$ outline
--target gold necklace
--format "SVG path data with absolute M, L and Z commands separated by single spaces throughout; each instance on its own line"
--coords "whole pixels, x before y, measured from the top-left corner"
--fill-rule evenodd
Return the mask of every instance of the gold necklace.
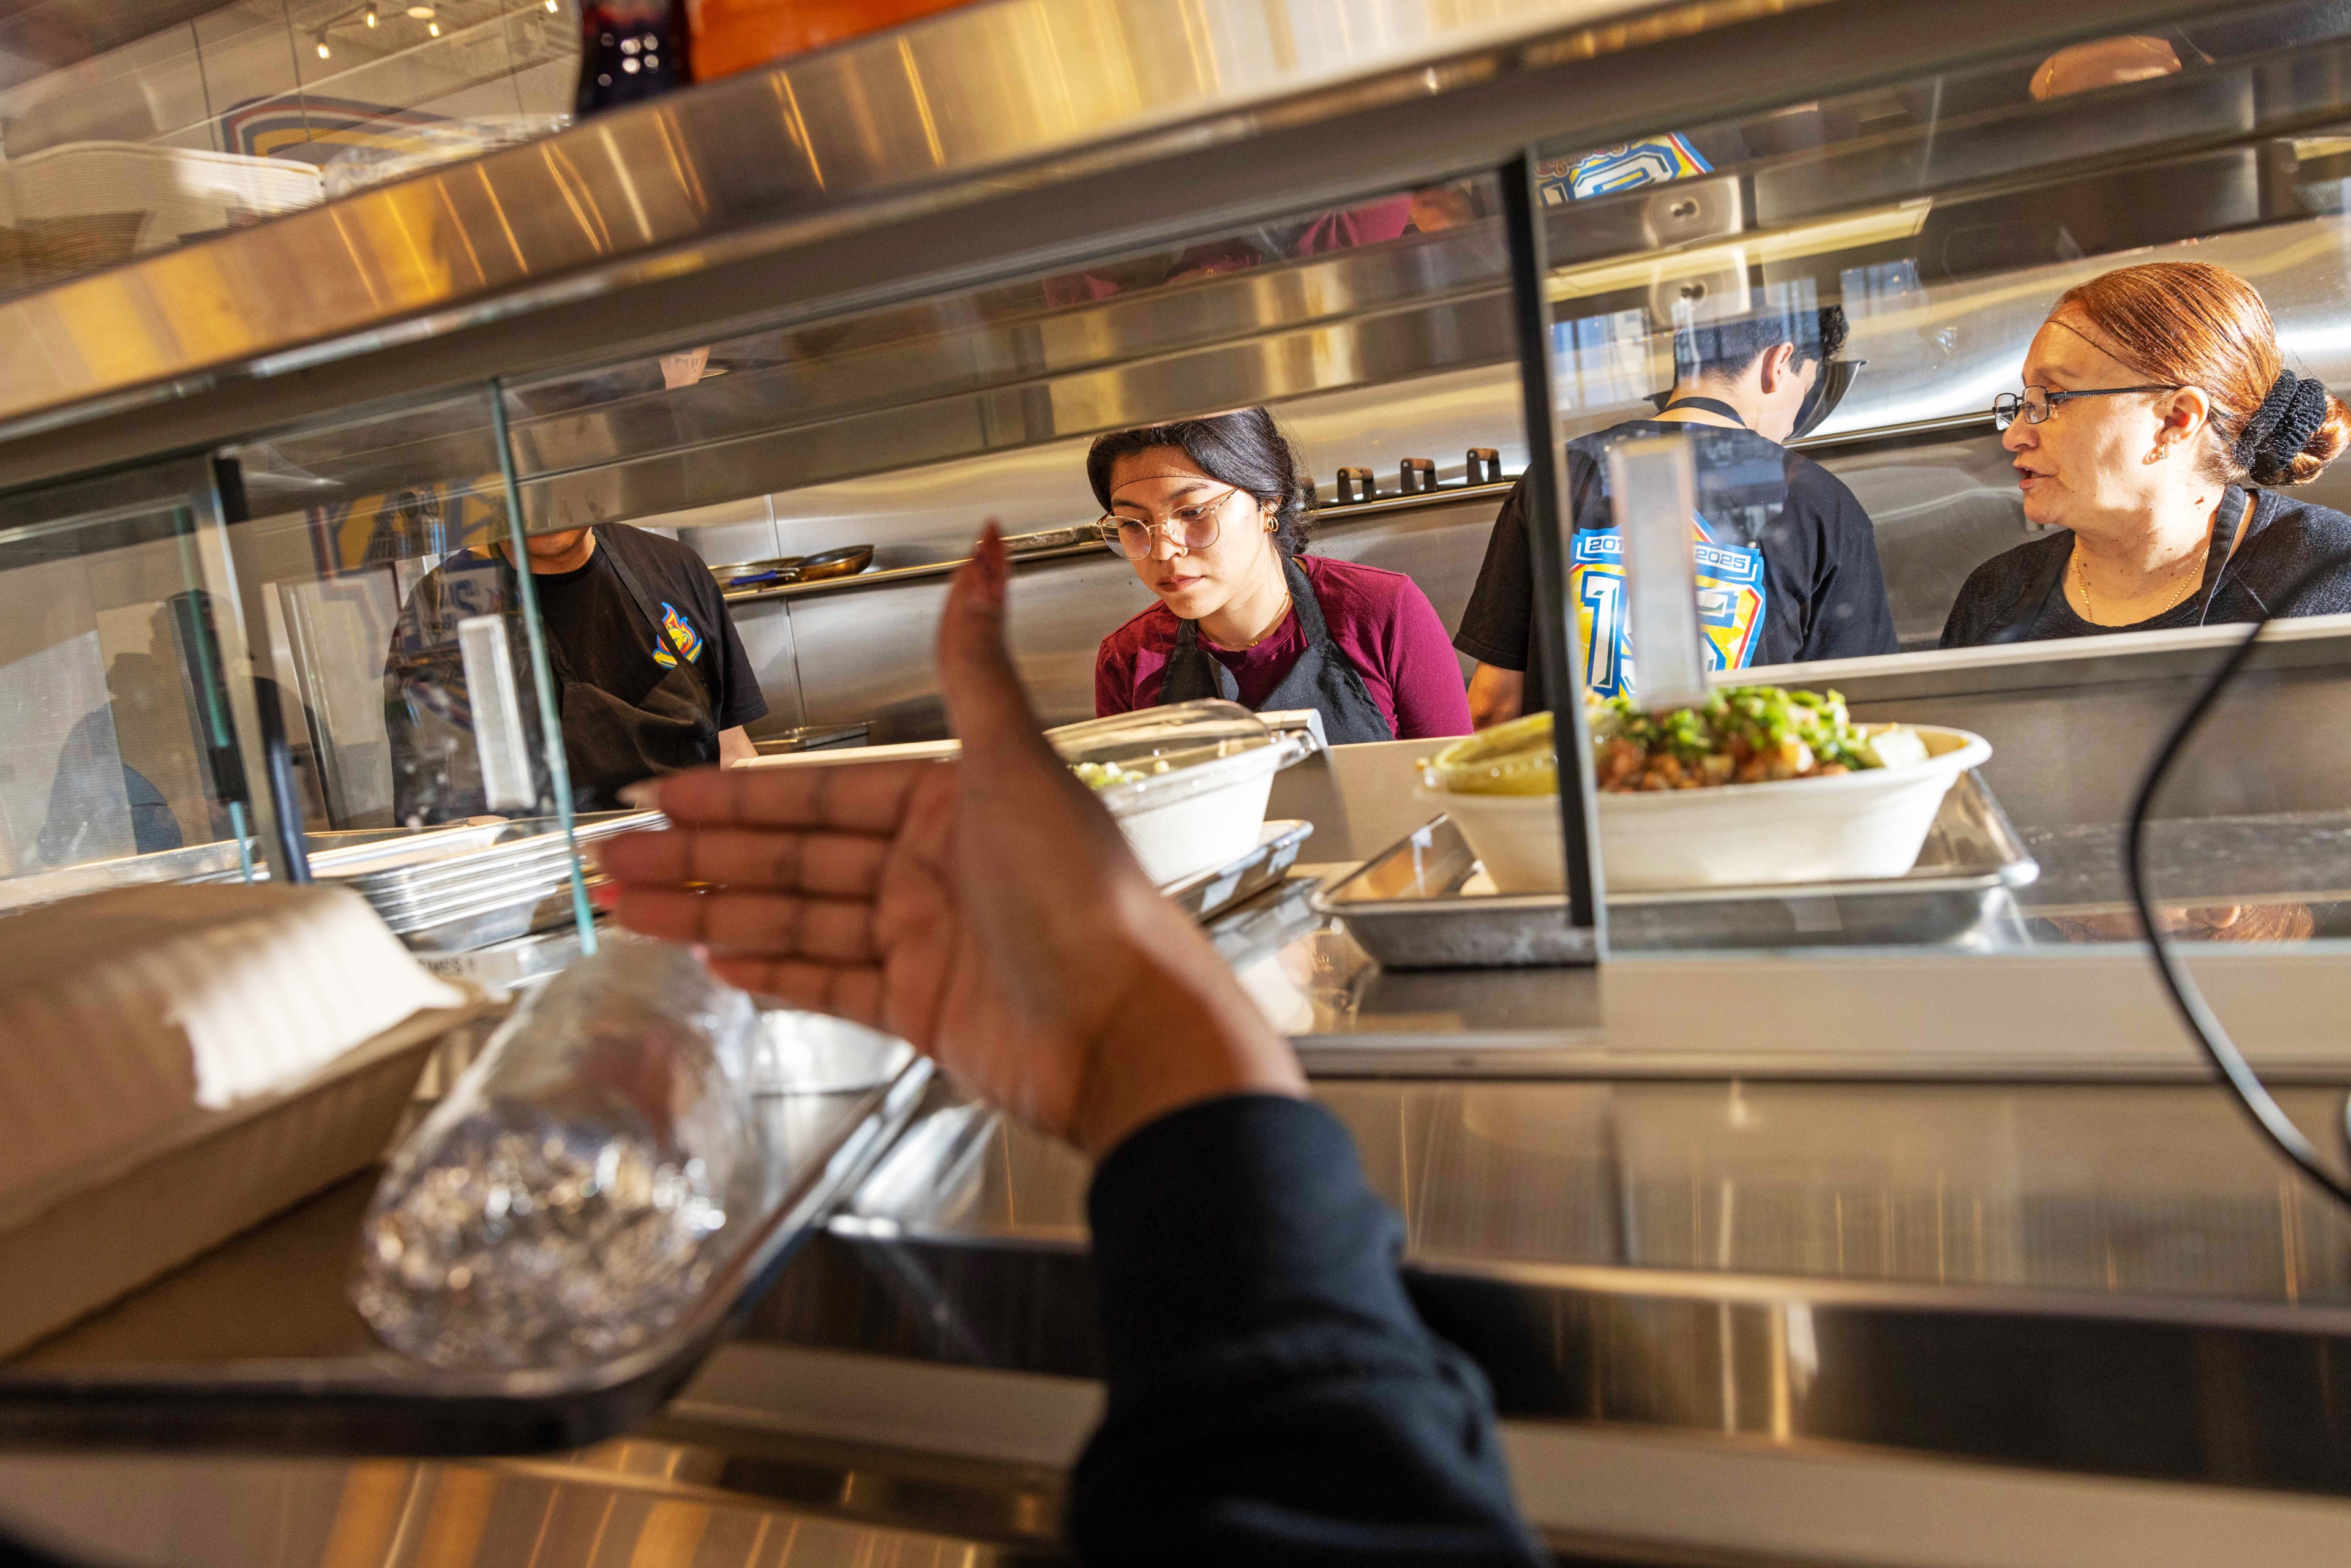
M 2166 612 L 2184 601 L 2200 580 L 2200 570 L 2193 580 L 2187 577 L 2187 568 L 2201 566 L 2201 558 L 2192 551 L 2168 571 L 2181 579 L 2180 586 L 2155 611 L 2138 619 L 2145 620 Z M 2081 598 L 2086 619 L 2096 624 L 2109 624 L 2097 620 L 2095 602 L 2087 579 L 2084 553 L 2077 545 L 2072 555 L 2073 575 Z
M 1291 605 L 1291 595 L 1285 590 L 1280 609 L 1271 625 L 1258 637 L 1243 643 L 1236 644 L 1217 643 L 1228 651 L 1249 651 L 1279 632 L 1286 622 Z

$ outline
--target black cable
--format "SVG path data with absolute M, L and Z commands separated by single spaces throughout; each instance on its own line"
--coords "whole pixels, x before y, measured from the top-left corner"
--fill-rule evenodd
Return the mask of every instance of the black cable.
M 2306 1176 L 2346 1207 L 2351 1207 L 2351 1186 L 2321 1164 L 2317 1152 L 2273 1098 L 2223 1028 L 2158 924 L 2146 884 L 2145 832 L 2148 812 L 2171 767 L 2224 689 L 2248 662 L 2269 621 L 2265 614 L 2231 651 L 2158 749 L 2131 807 L 2123 860 L 2131 900 L 2172 1003 L 2203 1051 L 2262 1135 Z M 2288 603 L 2304 586 L 2340 563 L 2328 560 L 2305 572 L 2288 592 L 2273 597 Z M 2351 1096 L 2346 1096 L 2341 1127 L 2347 1151 L 2351 1149 Z

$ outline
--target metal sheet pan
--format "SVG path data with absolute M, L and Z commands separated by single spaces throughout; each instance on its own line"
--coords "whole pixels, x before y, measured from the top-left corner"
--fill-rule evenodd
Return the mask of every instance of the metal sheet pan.
M 2011 891 L 2032 883 L 2039 869 L 1980 776 L 1970 771 L 1954 784 L 1911 872 L 1886 880 L 1611 894 L 1607 904 L 1611 944 L 1627 946 L 1732 948 L 1939 945 L 1964 939 L 2010 906 Z M 1342 920 L 1355 941 L 1387 968 L 1509 967 L 1590 963 L 1593 954 L 1586 936 L 1568 926 L 1562 897 L 1465 893 L 1478 862 L 1450 820 L 1440 816 L 1315 897 L 1317 910 Z
M 1259 842 L 1248 854 L 1228 865 L 1197 875 L 1165 890 L 1169 898 L 1198 920 L 1206 921 L 1247 901 L 1285 878 L 1290 866 L 1296 862 L 1301 847 L 1315 830 L 1310 821 L 1275 820 L 1263 823 Z
M 552 821 L 530 820 L 487 830 L 494 837 L 482 842 L 470 832 L 450 839 L 447 853 L 433 854 L 423 846 L 371 845 L 312 858 L 313 875 L 344 883 L 374 903 L 387 896 L 415 895 L 549 865 L 568 870 L 570 848 Z M 654 811 L 621 811 L 583 816 L 576 821 L 573 837 L 580 843 L 638 829 L 660 826 L 664 819 Z M 382 863 L 395 855 L 403 856 L 396 864 Z
M 917 1057 L 886 1083 L 856 1092 L 763 1096 L 758 1103 L 775 1153 L 773 1204 L 695 1307 L 656 1341 L 601 1366 L 509 1373 L 447 1373 L 377 1346 L 344 1295 L 349 1249 L 373 1179 L 364 1176 L 298 1207 L 0 1367 L 0 1448 L 110 1448 L 427 1455 L 518 1452 L 579 1447 L 629 1429 L 664 1402 L 773 1281 L 786 1260 L 895 1138 L 922 1101 L 933 1067 Z

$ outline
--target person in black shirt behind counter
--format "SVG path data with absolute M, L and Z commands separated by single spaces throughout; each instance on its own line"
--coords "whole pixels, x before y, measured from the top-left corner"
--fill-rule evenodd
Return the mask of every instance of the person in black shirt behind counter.
M 645 779 L 704 764 L 738 762 L 757 754 L 743 727 L 765 715 L 766 705 L 716 580 L 692 549 L 663 536 L 617 524 L 528 537 L 528 558 L 559 693 L 564 746 L 576 810 L 617 810 L 622 789 Z M 470 617 L 505 612 L 517 683 L 527 682 L 528 667 L 517 616 L 517 582 L 504 544 L 492 552 L 460 550 L 422 579 L 402 611 L 385 674 L 396 821 L 411 825 L 458 820 L 507 806 L 485 798 L 456 627 Z
M 2284 368 L 2270 312 L 2245 281 L 2210 264 L 2165 261 L 2107 272 L 2065 293 L 2034 337 L 2022 369 L 2023 391 L 2000 398 L 1993 413 L 2017 474 L 2025 520 L 2053 532 L 1988 560 L 1967 580 L 1949 613 L 1941 644 L 1958 647 L 2351 612 L 2351 517 L 2278 492 L 2313 480 L 2351 443 L 2351 413 L 2319 382 Z
M 1398 1276 L 1401 1222 L 1371 1191 L 1348 1131 L 1309 1099 L 1298 1061 L 1189 917 L 1153 888 L 1111 817 L 1043 740 L 1005 643 L 1008 557 L 992 528 L 951 586 L 939 635 L 941 685 L 962 753 L 956 763 L 879 761 L 822 768 L 696 772 L 662 781 L 657 800 L 674 829 L 605 841 L 596 857 L 620 886 L 619 919 L 639 933 L 701 944 L 717 975 L 746 988 L 899 1033 L 942 1063 L 964 1085 L 1094 1157 L 1088 1208 L 1107 1385 L 1105 1415 L 1071 1476 L 1066 1522 L 1081 1563 L 1106 1564 L 1405 1564 L 1529 1568 L 1549 1561 L 1516 1516 L 1484 1377 L 1418 1318 Z
M 1608 446 L 1625 438 L 1685 434 L 1692 440 L 1697 485 L 1695 530 L 1701 622 L 1714 669 L 1890 653 L 1898 650 L 1871 521 L 1849 489 L 1819 465 L 1782 444 L 1824 418 L 1828 370 L 1847 333 L 1842 308 L 1773 310 L 1679 329 L 1675 336 L 1676 382 L 1664 412 L 1569 442 L 1562 479 L 1574 528 L 1567 595 L 1577 609 L 1581 660 L 1592 687 L 1604 696 L 1622 690 L 1628 654 L 1621 565 L 1606 476 Z M 1478 662 L 1468 694 L 1477 728 L 1551 706 L 1534 654 L 1534 601 L 1521 480 L 1501 507 L 1454 645 Z

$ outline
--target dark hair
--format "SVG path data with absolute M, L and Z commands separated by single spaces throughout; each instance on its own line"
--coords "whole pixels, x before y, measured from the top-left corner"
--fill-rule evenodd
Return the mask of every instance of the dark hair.
M 1767 310 L 1727 320 L 1681 327 L 1675 332 L 1674 350 L 1677 381 L 1687 381 L 1705 372 L 1732 378 L 1742 375 L 1766 351 L 1782 343 L 1795 345 L 1794 365 L 1832 360 L 1843 349 L 1848 335 L 1848 323 L 1840 304 L 1819 308 Z
M 1266 408 L 1255 407 L 1105 434 L 1093 441 L 1086 461 L 1088 477 L 1098 502 L 1107 513 L 1113 504 L 1110 490 L 1113 467 L 1120 458 L 1158 448 L 1178 449 L 1207 476 L 1276 506 L 1274 541 L 1285 556 L 1296 556 L 1309 549 L 1313 497 L 1296 451 Z

